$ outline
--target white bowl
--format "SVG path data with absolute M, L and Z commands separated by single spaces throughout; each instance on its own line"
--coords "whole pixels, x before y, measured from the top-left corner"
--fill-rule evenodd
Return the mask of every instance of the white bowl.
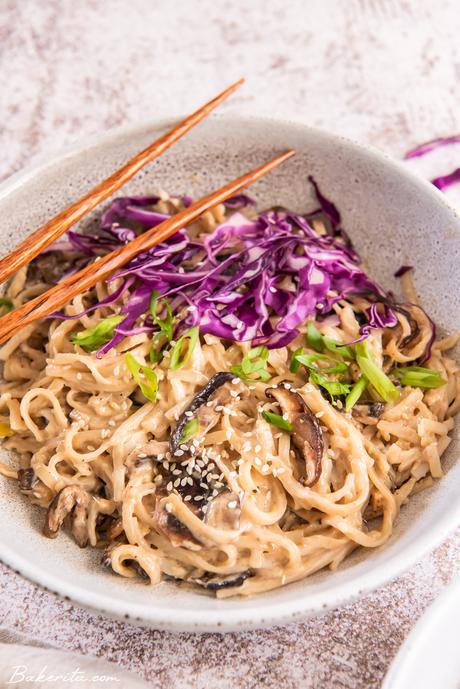
M 288 147 L 295 148 L 298 155 L 250 189 L 262 208 L 277 203 L 303 212 L 316 205 L 306 176 L 313 173 L 324 193 L 335 201 L 355 245 L 365 258 L 371 273 L 387 288 L 398 289 L 392 273 L 403 263 L 416 266 L 416 282 L 422 301 L 443 331 L 458 329 L 460 294 L 457 268 L 460 256 L 460 219 L 437 190 L 379 152 L 333 135 L 297 124 L 261 119 L 213 116 L 128 183 L 121 193 L 144 193 L 162 188 L 172 192 L 191 192 L 195 197 L 216 187 Z M 357 551 L 334 573 L 324 571 L 303 581 L 248 599 L 219 600 L 197 592 L 185 591 L 168 582 L 154 588 L 106 573 L 99 564 L 100 553 L 89 548 L 81 551 L 65 533 L 50 541 L 40 534 L 43 512 L 30 506 L 11 480 L 0 480 L 3 514 L 0 523 L 0 558 L 23 575 L 49 589 L 80 604 L 117 617 L 123 617 L 155 627 L 174 630 L 219 631 L 260 627 L 297 620 L 351 600 L 395 577 L 443 539 L 460 520 L 460 464 L 454 461 L 458 453 L 458 432 L 443 461 L 447 475 L 432 488 L 417 495 L 403 509 L 390 542 L 383 549 Z M 26 234 L 110 172 L 167 128 L 169 121 L 111 134 L 63 157 L 15 176 L 0 187 L 1 253 L 7 251 Z
M 438 687 L 445 689 L 458 689 L 460 685 L 460 656 L 458 652 L 458 621 L 460 614 L 460 579 L 456 579 L 428 609 L 416 624 L 392 663 L 381 689 L 407 689 L 413 687 L 420 689 L 431 689 Z

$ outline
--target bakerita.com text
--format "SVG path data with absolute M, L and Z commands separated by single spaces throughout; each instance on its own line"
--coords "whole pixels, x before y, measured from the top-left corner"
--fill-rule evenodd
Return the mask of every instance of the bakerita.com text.
M 39 672 L 29 672 L 26 665 L 17 665 L 12 668 L 13 670 L 11 677 L 7 681 L 7 685 L 13 685 L 21 682 L 40 683 L 46 682 L 60 686 L 61 683 L 99 682 L 106 685 L 111 682 L 118 682 L 121 680 L 115 676 L 100 674 L 89 674 L 81 670 L 77 667 L 75 670 L 64 673 L 56 674 L 45 665 Z

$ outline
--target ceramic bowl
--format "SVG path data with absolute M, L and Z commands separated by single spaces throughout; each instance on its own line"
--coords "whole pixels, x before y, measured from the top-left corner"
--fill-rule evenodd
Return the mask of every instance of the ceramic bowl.
M 254 118 L 212 116 L 124 187 L 123 193 L 145 193 L 160 189 L 199 196 L 291 146 L 298 154 L 250 189 L 262 208 L 277 204 L 303 212 L 316 206 L 307 177 L 311 173 L 341 211 L 344 225 L 365 260 L 372 275 L 387 289 L 398 289 L 393 273 L 402 263 L 416 266 L 416 288 L 424 305 L 437 322 L 441 332 L 458 328 L 460 296 L 460 218 L 439 192 L 404 167 L 375 150 L 300 124 Z M 447 475 L 428 490 L 414 496 L 402 511 L 391 539 L 383 549 L 358 550 L 333 573 L 326 570 L 301 582 L 249 599 L 240 598 L 220 600 L 164 582 L 155 588 L 107 573 L 99 566 L 100 553 L 89 548 L 81 551 L 65 533 L 50 541 L 40 534 L 44 514 L 18 493 L 15 482 L 1 478 L 0 487 L 3 512 L 0 522 L 0 559 L 18 572 L 46 588 L 81 604 L 115 617 L 128 618 L 135 622 L 169 630 L 220 631 L 260 627 L 297 620 L 359 597 L 399 574 L 442 540 L 460 519 L 458 440 L 457 432 L 443 462 Z M 41 164 L 8 180 L 0 189 L 0 253 L 8 251 L 29 232 L 79 196 L 166 129 L 172 122 L 162 122 L 109 134 L 58 159 Z

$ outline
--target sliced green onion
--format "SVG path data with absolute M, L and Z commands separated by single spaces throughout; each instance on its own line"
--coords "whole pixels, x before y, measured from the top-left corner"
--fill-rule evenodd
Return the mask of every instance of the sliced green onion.
M 146 398 L 152 402 L 156 400 L 158 385 L 157 377 L 154 371 L 148 367 L 139 363 L 130 352 L 125 354 L 125 362 L 133 378 Z
M 294 355 L 297 362 L 304 365 L 308 369 L 322 373 L 342 373 L 347 371 L 348 365 L 344 362 L 333 359 L 325 355 L 317 354 L 309 355 L 301 354 Z M 332 366 L 321 368 L 315 364 L 319 361 L 325 361 L 330 362 Z
M 367 379 L 362 375 L 358 380 L 353 386 L 350 392 L 347 396 L 345 402 L 345 410 L 350 411 L 359 400 L 361 396 L 364 392 L 366 388 L 368 383 Z
M 9 299 L 5 298 L 1 297 L 3 298 L 0 298 L 0 307 L 6 307 L 4 308 L 8 311 L 11 311 L 13 308 L 13 302 Z
M 332 398 L 343 395 L 348 395 L 351 389 L 351 385 L 343 383 L 339 381 L 333 381 L 320 374 L 315 371 L 311 371 L 309 376 L 310 381 L 323 388 L 327 391 Z
M 198 434 L 200 428 L 200 424 L 199 419 L 195 417 L 188 421 L 184 426 L 182 435 L 180 439 L 180 443 L 185 443 L 191 438 Z
M 116 326 L 126 318 L 126 314 L 121 315 L 116 315 L 108 317 L 102 320 L 95 326 L 70 335 L 70 340 L 74 345 L 78 345 L 82 347 L 87 351 L 94 351 L 105 344 L 110 341 L 114 334 Z
M 355 346 L 357 363 L 362 373 L 378 394 L 385 402 L 394 402 L 399 399 L 400 393 L 398 389 L 392 382 L 382 369 L 377 366 L 368 350 L 366 342 L 358 342 Z
M 306 339 L 307 343 L 311 348 L 320 353 L 323 351 L 324 347 L 323 337 L 321 333 L 311 321 L 307 323 Z
M 241 365 L 238 365 L 231 367 L 231 372 L 242 379 L 248 381 L 260 380 L 265 382 L 271 379 L 271 374 L 265 369 L 269 354 L 268 348 L 264 346 L 258 346 L 248 351 L 244 356 Z
M 415 366 L 410 366 L 406 367 L 393 369 L 392 373 L 398 378 L 403 386 L 407 386 L 425 388 L 438 388 L 447 383 L 447 381 L 441 377 L 441 373 L 437 370 Z
M 337 340 L 324 336 L 323 341 L 326 348 L 330 351 L 340 355 L 348 359 L 355 360 L 355 353 L 352 346 L 344 344 Z
M 311 348 L 320 353 L 326 348 L 330 351 L 343 357 L 353 360 L 355 356 L 352 346 L 346 345 L 339 341 L 323 335 L 310 320 L 307 325 L 306 338 L 306 342 Z
M 173 338 L 174 324 L 174 319 L 171 308 L 167 300 L 163 299 L 159 302 L 160 293 L 153 289 L 150 302 L 150 310 L 154 323 L 159 327 L 161 332 L 164 334 L 169 343 Z M 158 316 L 158 308 L 164 308 L 167 316 L 163 319 Z
M 288 421 L 278 414 L 271 412 L 267 411 L 263 411 L 262 416 L 267 422 L 275 426 L 280 429 L 285 431 L 292 432 L 293 430 L 293 424 Z
M 199 330 L 198 326 L 194 326 L 184 333 L 184 334 L 177 342 L 174 346 L 171 352 L 170 367 L 172 370 L 176 370 L 184 366 L 191 356 L 198 341 L 199 334 Z
M 296 350 L 293 353 L 290 364 L 290 372 L 295 374 L 296 373 L 297 373 L 300 366 L 300 361 L 298 361 L 298 356 L 303 354 L 305 348 L 301 347 Z

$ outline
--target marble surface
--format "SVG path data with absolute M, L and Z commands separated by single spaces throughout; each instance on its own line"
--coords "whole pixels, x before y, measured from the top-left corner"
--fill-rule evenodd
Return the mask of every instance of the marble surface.
M 113 127 L 186 112 L 235 79 L 246 75 L 247 85 L 224 106 L 227 112 L 260 114 L 298 120 L 370 143 L 398 157 L 415 142 L 459 131 L 458 80 L 460 73 L 460 16 L 457 0 L 317 0 L 155 0 L 78 0 L 0 0 L 0 71 L 2 78 L 0 105 L 0 178 L 5 178 L 43 155 L 51 155 L 83 138 Z M 377 689 L 394 654 L 424 609 L 460 570 L 460 533 L 458 529 L 451 538 L 406 574 L 358 602 L 301 624 L 255 632 L 224 635 L 174 635 L 111 621 L 59 599 L 0 566 L 0 625 L 54 646 L 103 656 L 149 680 L 151 687 L 181 689 L 250 689 L 278 686 L 288 689 Z M 460 161 L 460 147 L 421 162 L 418 170 L 424 175 L 441 174 Z

